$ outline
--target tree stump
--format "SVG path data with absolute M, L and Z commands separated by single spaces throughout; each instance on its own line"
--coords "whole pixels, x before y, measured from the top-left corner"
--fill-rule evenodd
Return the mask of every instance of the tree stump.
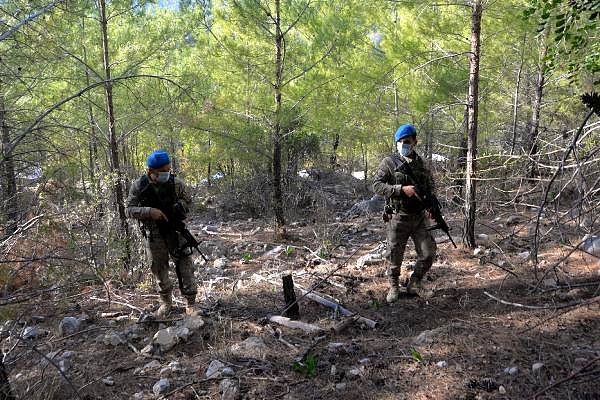
M 283 315 L 293 320 L 298 319 L 300 315 L 299 311 L 299 307 L 297 302 L 295 293 L 293 279 L 291 273 L 282 277 L 283 284 L 284 296 L 286 307 L 285 311 Z

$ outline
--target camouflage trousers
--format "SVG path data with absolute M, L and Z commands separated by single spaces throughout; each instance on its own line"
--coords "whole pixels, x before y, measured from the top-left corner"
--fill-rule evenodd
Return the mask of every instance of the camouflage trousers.
M 197 287 L 194 274 L 194 267 L 193 262 L 190 256 L 185 256 L 180 258 L 176 258 L 171 256 L 166 242 L 156 229 L 152 229 L 149 233 L 146 242 L 146 250 L 151 267 L 152 272 L 158 282 L 159 292 L 162 295 L 171 294 L 173 286 L 169 277 L 169 258 L 171 257 L 176 266 L 176 272 L 180 291 L 183 296 L 194 296 L 197 292 Z M 181 243 L 182 239 L 178 238 Z
M 421 280 L 431 267 L 435 258 L 437 246 L 429 231 L 426 228 L 426 216 L 422 213 L 405 215 L 399 214 L 393 214 L 392 218 L 387 224 L 388 258 L 390 262 L 390 266 L 387 272 L 389 276 L 399 276 L 407 242 L 410 237 L 413 240 L 417 254 L 417 261 L 412 275 L 414 279 Z

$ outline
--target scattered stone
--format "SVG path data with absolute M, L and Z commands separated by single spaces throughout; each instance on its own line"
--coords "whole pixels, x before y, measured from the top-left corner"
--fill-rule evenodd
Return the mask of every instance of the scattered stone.
M 182 322 L 181 320 L 180 326 L 187 328 L 190 331 L 195 331 L 202 327 L 205 323 L 203 319 L 199 316 L 195 315 L 185 318 Z
M 584 236 L 583 241 L 580 247 L 585 251 L 597 257 L 600 257 L 600 235 L 589 235 L 589 234 Z
M 102 380 L 103 383 L 108 386 L 112 386 L 114 385 L 114 381 L 113 377 L 110 376 L 103 379 Z
M 517 375 L 518 371 L 518 367 L 514 366 L 512 367 L 508 367 L 504 369 L 504 372 L 509 375 L 513 376 Z
M 29 326 L 24 329 L 22 334 L 22 338 L 26 340 L 32 340 L 36 339 L 39 335 L 39 332 L 37 328 L 33 326 Z
M 177 335 L 177 331 L 174 327 L 170 327 L 165 329 L 161 329 L 156 332 L 153 338 L 153 342 L 160 347 L 161 351 L 167 351 L 173 348 L 179 341 L 179 336 Z
M 440 336 L 455 329 L 462 329 L 463 327 L 458 323 L 453 323 L 448 325 L 439 327 L 431 330 L 427 330 L 423 331 L 414 339 L 413 344 L 420 346 L 432 343 L 440 339 Z
M 236 400 L 239 396 L 239 388 L 237 380 L 231 379 L 223 379 L 220 384 L 220 389 L 222 393 L 221 400 Z
M 153 389 L 153 393 L 157 396 L 167 391 L 170 387 L 170 382 L 167 378 L 162 378 L 154 384 Z
M 484 245 L 486 245 L 490 243 L 489 235 L 485 234 L 481 233 L 483 234 L 477 234 L 476 237 L 477 241 Z
M 144 365 L 142 368 L 143 371 L 147 371 L 159 368 L 160 366 L 161 368 L 161 364 L 158 360 L 154 360 Z
M 167 366 L 162 368 L 159 373 L 159 376 L 164 377 L 162 376 L 167 376 L 171 374 L 172 370 Z
M 335 387 L 337 391 L 342 391 L 346 389 L 347 385 L 345 382 L 339 382 L 341 383 L 337 383 Z
M 354 379 L 359 378 L 362 374 L 362 372 L 360 368 L 354 367 L 350 369 L 349 369 L 347 373 L 347 375 L 350 379 Z
M 534 363 L 532 366 L 532 372 L 535 373 L 540 371 L 545 365 L 544 363 L 538 362 L 539 363 Z
M 229 263 L 228 259 L 224 257 L 222 257 L 215 260 L 214 259 L 213 266 L 214 268 L 219 270 L 224 269 L 227 267 L 228 267 Z
M 356 265 L 359 269 L 365 266 L 370 265 L 376 264 L 381 262 L 384 260 L 377 254 L 370 253 L 362 256 L 357 260 Z
M 127 342 L 127 341 L 120 333 L 113 331 L 108 331 L 105 335 L 103 341 L 105 345 L 117 346 L 128 343 Z
M 522 260 L 528 260 L 530 257 L 531 256 L 531 252 L 529 251 L 525 251 L 518 253 L 516 256 Z
M 499 386 L 498 390 L 500 395 L 501 393 L 502 395 L 506 394 L 506 388 L 505 390 L 504 386 L 500 385 L 502 386 Z
M 221 361 L 217 360 L 212 360 L 207 369 L 205 373 L 206 378 L 209 378 L 218 377 L 221 371 L 225 366 Z
M 330 342 L 327 347 L 329 352 L 336 353 L 337 353 L 344 349 L 345 348 L 345 344 L 341 342 Z
M 62 319 L 59 325 L 59 335 L 64 336 L 70 335 L 76 333 L 79 329 L 81 325 L 81 320 L 77 318 L 73 317 L 66 317 Z
M 123 322 L 128 321 L 130 320 L 130 316 L 128 315 L 124 315 L 116 317 L 116 321 L 119 322 Z
M 235 375 L 235 374 L 234 370 L 230 367 L 226 367 L 222 369 L 221 374 L 222 377 L 234 377 Z
M 184 341 L 187 341 L 188 337 L 192 334 L 188 328 L 184 326 L 185 327 L 180 327 L 176 330 L 176 334 L 178 338 Z
M 147 345 L 139 351 L 142 353 L 143 354 L 152 354 L 154 351 L 154 347 L 152 343 Z
M 63 373 L 70 369 L 72 365 L 71 361 L 68 359 L 60 359 L 60 361 L 58 363 L 59 368 Z
M 172 372 L 177 373 L 185 372 L 185 368 L 183 367 L 179 361 L 173 361 L 169 363 L 168 366 Z
M 142 392 L 137 392 L 132 396 L 132 400 L 143 400 L 144 398 L 144 393 Z
M 437 361 L 436 366 L 439 368 L 444 368 L 448 366 L 446 365 L 448 365 L 446 361 L 443 360 L 438 362 Z
M 473 255 L 477 257 L 483 255 L 484 249 L 480 247 L 478 247 L 474 249 L 473 254 Z
M 521 221 L 521 217 L 517 215 L 511 215 L 511 216 L 507 218 L 506 223 L 507 226 L 515 225 L 517 224 Z
M 239 357 L 247 358 L 264 359 L 266 354 L 267 346 L 261 338 L 252 336 L 240 343 L 236 344 L 231 347 L 231 352 L 235 355 Z

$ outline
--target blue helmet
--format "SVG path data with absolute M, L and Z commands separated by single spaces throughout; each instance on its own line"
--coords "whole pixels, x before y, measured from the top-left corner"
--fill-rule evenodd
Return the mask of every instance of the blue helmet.
M 165 165 L 170 164 L 170 160 L 169 156 L 167 152 L 163 150 L 156 150 L 148 156 L 147 161 L 147 166 L 150 168 L 155 169 L 163 167 Z
M 400 126 L 395 133 L 395 142 L 397 142 L 402 139 L 409 136 L 415 136 L 416 138 L 417 131 L 416 133 L 416 129 L 413 125 L 409 124 L 405 124 L 401 126 Z

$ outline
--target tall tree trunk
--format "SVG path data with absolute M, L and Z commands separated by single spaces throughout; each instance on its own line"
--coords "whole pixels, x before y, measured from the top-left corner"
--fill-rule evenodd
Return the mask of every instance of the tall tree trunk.
M 105 0 L 99 0 L 100 22 L 102 35 L 103 55 L 103 64 L 106 82 L 104 83 L 108 120 L 109 145 L 110 161 L 110 170 L 115 179 L 114 187 L 115 205 L 119 216 L 121 228 L 122 238 L 125 242 L 125 249 L 124 260 L 125 268 L 129 269 L 131 253 L 130 244 L 129 226 L 125 212 L 123 188 L 122 181 L 122 173 L 119 161 L 119 152 L 116 135 L 115 119 L 113 99 L 113 94 L 111 78 L 111 67 L 109 55 L 108 26 Z
M 527 178 L 532 179 L 538 174 L 538 170 L 536 157 L 538 152 L 538 141 L 540 114 L 543 95 L 543 89 L 545 81 L 545 77 L 546 69 L 544 60 L 547 54 L 548 49 L 547 44 L 547 40 L 549 33 L 549 28 L 547 25 L 540 39 L 539 59 L 538 64 L 536 84 L 532 106 L 532 112 L 527 137 L 525 150 L 529 158 L 527 173 Z
M 339 132 L 336 128 L 336 132 L 334 134 L 334 139 L 332 147 L 332 153 L 330 159 L 330 166 L 332 170 L 336 170 L 337 160 L 337 151 L 339 146 L 340 138 Z
M 16 221 L 18 216 L 17 201 L 16 195 L 17 191 L 16 177 L 14 161 L 12 155 L 10 139 L 10 130 L 6 118 L 6 111 L 4 97 L 0 94 L 0 124 L 2 163 L 0 164 L 2 176 L 0 181 L 1 183 L 2 195 L 1 199 L 3 208 L 2 210 L 5 215 L 8 222 L 6 225 L 9 232 L 14 230 Z
M 476 163 L 477 151 L 478 105 L 478 92 L 479 76 L 480 54 L 480 41 L 482 10 L 481 0 L 472 0 L 472 7 L 471 34 L 471 47 L 469 81 L 468 110 L 469 115 L 468 122 L 468 135 L 467 158 L 465 181 L 465 219 L 463 233 L 463 241 L 466 246 L 472 248 L 476 247 L 475 240 L 476 198 L 476 175 L 477 167 Z
M 511 145 L 510 155 L 513 155 L 517 138 L 517 128 L 518 114 L 519 96 L 524 59 L 525 43 L 527 35 L 525 33 L 523 37 L 523 42 L 521 46 L 521 53 L 519 65 L 517 71 L 517 76 L 514 95 L 513 108 L 512 132 Z
M 273 192 L 274 210 L 278 233 L 285 236 L 285 220 L 283 210 L 283 201 L 281 181 L 281 170 L 282 166 L 281 153 L 282 140 L 281 127 L 282 99 L 282 94 L 281 89 L 283 77 L 283 34 L 281 28 L 281 8 L 280 0 L 275 0 L 275 48 L 276 52 L 275 59 L 275 82 L 274 86 L 275 100 L 275 121 L 273 135 L 273 162 L 272 166 L 273 172 Z

